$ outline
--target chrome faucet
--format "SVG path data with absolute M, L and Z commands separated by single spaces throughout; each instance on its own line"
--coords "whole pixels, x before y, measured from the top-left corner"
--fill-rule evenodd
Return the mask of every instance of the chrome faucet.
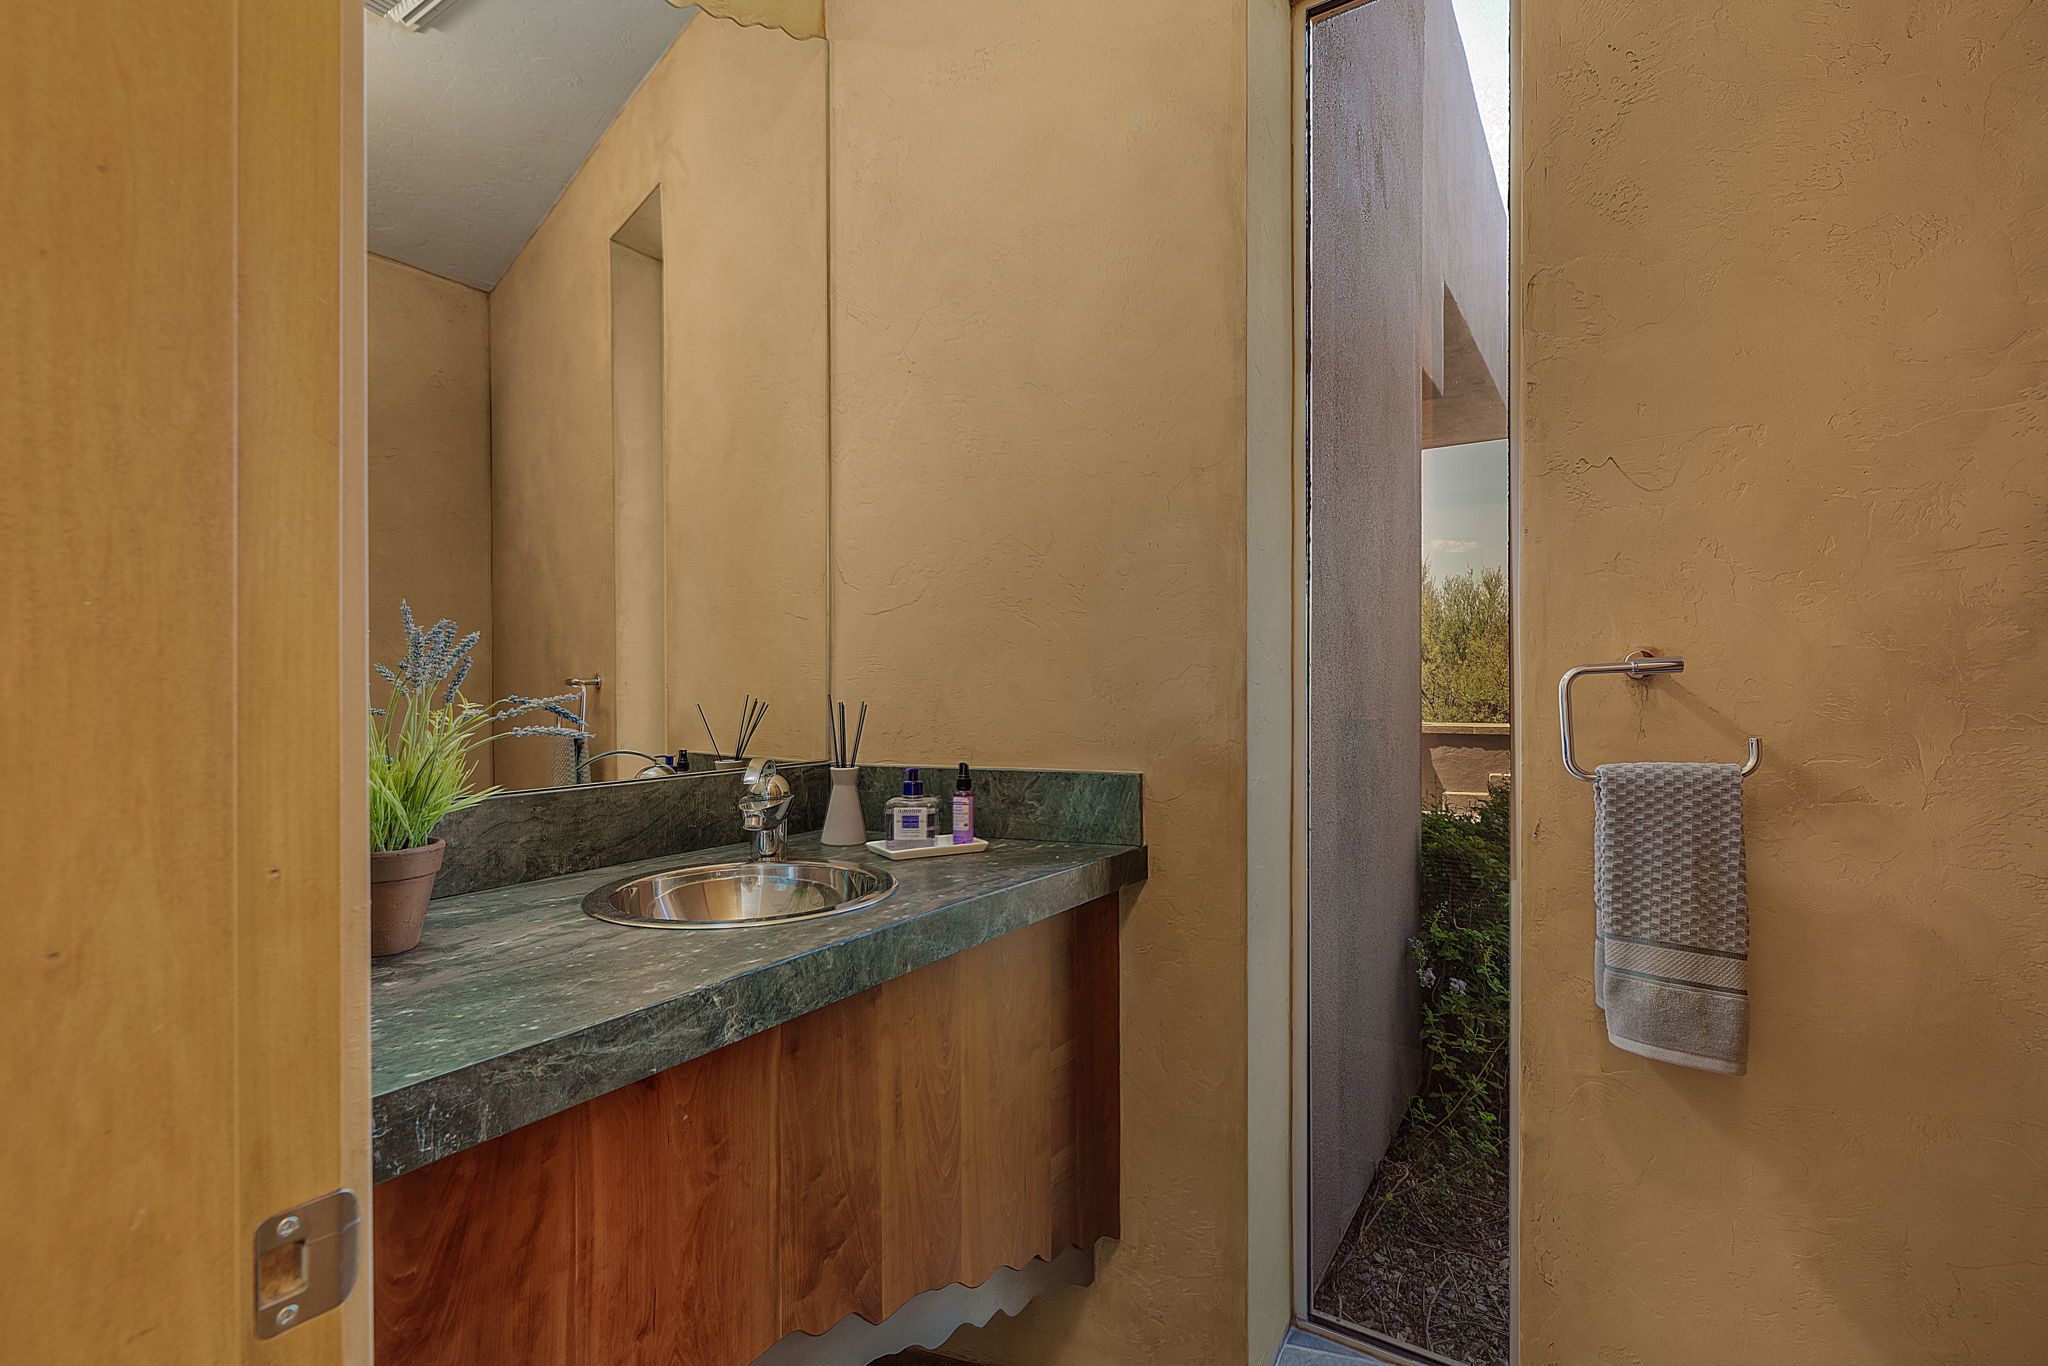
M 751 762 L 744 775 L 742 796 L 739 804 L 744 830 L 753 835 L 755 862 L 772 862 L 781 860 L 788 829 L 788 809 L 792 799 L 792 792 L 786 780 L 777 772 L 774 760 L 762 758 Z
M 672 776 L 686 771 L 670 756 L 651 755 L 644 752 L 627 749 L 619 749 L 598 754 L 580 760 L 577 765 L 577 783 L 589 782 L 588 769 L 599 760 L 610 757 L 629 755 L 647 760 L 649 765 L 634 775 L 636 779 Z

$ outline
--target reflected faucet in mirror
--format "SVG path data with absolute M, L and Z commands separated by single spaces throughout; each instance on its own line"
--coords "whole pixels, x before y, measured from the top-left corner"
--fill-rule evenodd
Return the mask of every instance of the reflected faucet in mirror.
M 755 862 L 775 862 L 781 860 L 788 831 L 788 811 L 792 798 L 792 791 L 787 781 L 778 772 L 773 759 L 755 759 L 745 772 L 739 806 L 744 830 L 753 836 Z
M 684 756 L 662 756 L 629 749 L 619 749 L 601 753 L 582 760 L 578 767 L 577 784 L 587 783 L 589 767 L 602 759 L 620 756 L 632 756 L 647 760 L 649 765 L 633 775 L 637 779 L 657 778 L 673 776 L 689 771 L 682 761 Z

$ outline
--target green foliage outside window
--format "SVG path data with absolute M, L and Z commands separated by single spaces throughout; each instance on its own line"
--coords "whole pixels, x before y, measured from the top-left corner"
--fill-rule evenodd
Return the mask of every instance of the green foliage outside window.
M 1441 578 L 1425 563 L 1422 580 L 1422 667 L 1423 719 L 1428 722 L 1507 723 L 1510 712 L 1509 592 L 1505 571 L 1498 569 L 1471 570 Z
M 1422 1035 L 1428 1070 L 1407 1120 L 1411 1155 L 1425 1159 L 1441 1176 L 1476 1167 L 1497 1168 L 1505 1164 L 1510 952 L 1509 786 L 1498 783 L 1475 809 L 1462 813 L 1440 806 L 1423 812 L 1421 847 L 1421 933 L 1410 944 L 1423 990 Z

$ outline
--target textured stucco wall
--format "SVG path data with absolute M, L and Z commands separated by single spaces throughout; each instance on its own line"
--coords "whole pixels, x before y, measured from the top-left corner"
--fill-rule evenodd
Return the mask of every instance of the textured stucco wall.
M 406 652 L 398 603 L 408 600 L 424 626 L 443 616 L 483 633 L 464 691 L 475 701 L 492 698 L 493 668 L 490 400 L 488 296 L 478 290 L 372 254 L 367 258 L 369 623 L 371 662 L 395 665 Z M 480 757 L 479 780 L 493 781 L 492 756 L 488 749 Z M 382 696 L 382 686 L 373 679 L 373 695 Z
M 1686 674 L 1649 685 L 1593 679 L 1576 707 L 1586 759 L 1738 759 L 1747 733 L 1766 741 L 1763 770 L 1745 785 L 1753 941 L 1751 1074 L 1731 1079 L 1660 1066 L 1606 1046 L 1591 999 L 1590 792 L 1562 772 L 1547 728 L 1520 727 L 1521 1358 L 1525 1366 L 2037 1362 L 2048 1346 L 2048 935 L 2042 683 L 2048 660 L 2048 110 L 2048 8 L 2038 4 L 1665 6 L 1562 0 L 1521 6 L 1516 205 L 1520 716 L 1545 717 L 1561 670 L 1646 646 L 1687 656 Z
M 799 39 L 825 36 L 825 0 L 668 0 L 679 7 L 697 6 L 705 11 L 740 23 L 776 27 Z
M 707 17 L 690 24 L 625 108 L 491 295 L 498 661 L 501 690 L 560 692 L 564 677 L 612 670 L 615 614 L 610 239 L 657 185 L 662 188 L 668 495 L 665 554 L 668 578 L 668 733 L 663 737 L 620 735 L 603 694 L 594 715 L 600 748 L 704 747 L 695 707 L 702 702 L 728 743 L 746 692 L 775 705 L 756 742 L 757 752 L 812 756 L 821 751 L 826 639 L 827 400 L 825 222 L 825 44 Z M 499 742 L 502 781 L 535 787 L 548 778 L 548 741 Z
M 833 0 L 833 683 L 838 694 L 875 699 L 864 748 L 870 756 L 950 754 L 978 762 L 1142 769 L 1152 877 L 1128 908 L 1123 940 L 1123 1240 L 1105 1252 L 1095 1286 L 955 1337 L 948 1354 L 1018 1365 L 1241 1362 L 1246 1358 L 1245 547 L 1246 356 L 1245 73 L 1247 18 L 1244 0 L 1038 0 L 1030 4 L 962 4 L 955 0 Z

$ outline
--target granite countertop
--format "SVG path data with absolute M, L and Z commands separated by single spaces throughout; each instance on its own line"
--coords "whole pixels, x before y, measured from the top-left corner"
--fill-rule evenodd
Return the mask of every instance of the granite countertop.
M 1032 923 L 1145 879 L 1147 853 L 1139 846 L 1005 840 L 972 855 L 890 862 L 861 847 L 824 850 L 813 833 L 790 838 L 790 857 L 820 857 L 878 868 L 896 877 L 897 891 L 878 905 L 839 916 L 775 925 L 692 931 L 620 926 L 586 917 L 579 907 L 585 893 L 611 880 L 674 868 L 745 859 L 747 845 L 705 849 L 440 899 L 433 903 L 421 946 L 372 968 L 373 1171 L 376 1181 L 389 1179 Z

